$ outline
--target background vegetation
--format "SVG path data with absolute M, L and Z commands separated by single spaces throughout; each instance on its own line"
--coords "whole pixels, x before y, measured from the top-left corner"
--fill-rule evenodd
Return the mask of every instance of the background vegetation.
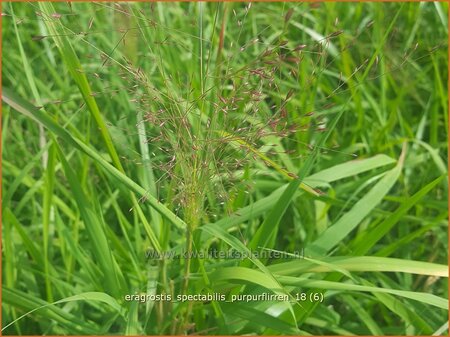
M 3 3 L 2 108 L 2 322 L 3 334 L 17 335 L 92 334 L 171 334 L 416 335 L 447 334 L 448 185 L 447 180 L 448 104 L 447 3 Z M 290 294 L 292 301 L 223 302 L 125 301 L 126 294 L 214 294 Z M 303 250 L 305 259 L 146 259 L 148 249 L 156 252 L 235 251 L 280 251 L 290 253 Z M 307 293 L 306 300 L 296 300 L 295 293 Z

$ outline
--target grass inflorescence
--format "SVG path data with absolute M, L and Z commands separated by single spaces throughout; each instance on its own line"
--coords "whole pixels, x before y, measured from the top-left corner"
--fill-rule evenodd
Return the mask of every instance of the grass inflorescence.
M 65 334 L 177 335 L 304 335 L 426 335 L 447 333 L 447 223 L 448 213 L 447 152 L 448 130 L 447 63 L 448 5 L 444 3 L 53 3 L 5 3 L 2 7 L 3 36 L 2 93 L 2 161 L 3 333 L 13 335 Z M 230 302 L 232 298 L 255 298 L 260 300 Z

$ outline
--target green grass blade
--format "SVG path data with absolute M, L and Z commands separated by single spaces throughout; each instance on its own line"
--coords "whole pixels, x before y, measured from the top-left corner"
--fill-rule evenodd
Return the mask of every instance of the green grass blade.
M 355 299 L 350 295 L 343 295 L 342 297 L 346 302 L 352 309 L 353 311 L 368 328 L 372 335 L 376 336 L 380 336 L 385 335 L 382 330 L 377 323 L 372 317 L 368 311 Z
M 320 236 L 312 244 L 308 245 L 306 249 L 313 254 L 323 255 L 333 248 L 347 236 L 382 200 L 384 198 L 395 183 L 400 175 L 403 165 L 406 148 L 404 147 L 402 154 L 395 168 L 389 171 L 371 190 L 354 205 L 352 209 L 341 217 L 335 224 L 330 227 Z
M 58 307 L 24 292 L 19 290 L 2 287 L 2 299 L 3 305 L 7 304 L 25 311 L 35 313 L 41 319 L 47 319 L 63 326 L 71 330 L 80 334 L 96 334 L 100 329 L 91 323 L 86 322 L 80 319 L 75 315 L 71 314 L 64 310 Z M 2 331 L 6 329 L 8 325 L 2 328 Z
M 98 126 L 109 153 L 114 164 L 121 171 L 122 167 L 119 157 L 116 151 L 106 125 L 102 117 L 86 76 L 76 53 L 73 47 L 67 37 L 62 25 L 58 19 L 52 18 L 52 14 L 56 12 L 52 4 L 48 2 L 40 2 L 39 6 L 45 16 L 46 20 L 44 21 L 51 36 L 60 52 L 61 56 L 65 63 L 71 75 L 78 87 L 88 108 L 95 120 Z
M 55 11 L 52 3 L 38 3 L 41 9 L 46 18 L 45 23 L 71 75 L 78 87 L 88 108 L 92 115 L 101 133 L 104 142 L 114 165 L 120 172 L 125 173 L 121 163 L 105 121 L 99 109 L 95 98 L 81 64 L 77 55 L 59 19 L 52 18 L 52 15 Z M 153 229 L 148 222 L 135 195 L 131 194 L 131 202 L 143 224 L 147 234 L 154 247 L 160 252 L 161 248 Z
M 328 138 L 332 133 L 343 113 L 343 109 L 333 119 L 326 133 L 323 134 L 316 145 L 299 172 L 298 177 L 291 182 L 284 191 L 258 230 L 249 244 L 250 249 L 256 249 L 261 246 L 265 247 L 271 237 L 277 230 L 279 222 L 286 211 L 300 185 L 311 169 L 318 155 L 319 151 L 323 146 Z
M 434 306 L 448 311 L 448 300 L 444 298 L 434 295 L 420 292 L 408 291 L 363 285 L 357 285 L 349 283 L 306 279 L 302 279 L 286 276 L 279 276 L 279 281 L 286 285 L 295 285 L 303 287 L 319 288 L 331 290 L 338 290 L 372 292 L 378 292 L 391 294 L 410 299 Z
M 80 140 L 71 136 L 69 132 L 56 123 L 51 117 L 43 113 L 35 107 L 22 99 L 16 95 L 10 90 L 5 87 L 2 90 L 2 98 L 6 103 L 19 112 L 42 124 L 56 135 L 73 147 L 83 152 L 95 160 L 99 164 L 110 174 L 123 184 L 139 195 L 145 197 L 145 200 L 163 216 L 179 228 L 186 228 L 186 224 L 153 196 L 148 194 L 147 191 L 110 164 L 105 160 L 95 150 L 88 146 Z
M 397 161 L 392 158 L 384 154 L 380 154 L 369 158 L 349 161 L 342 164 L 339 164 L 311 175 L 304 179 L 309 184 L 313 186 L 318 186 L 324 184 L 328 184 L 332 182 L 354 176 L 380 167 L 385 166 L 392 164 Z
M 311 259 L 298 259 L 288 262 L 283 262 L 269 266 L 268 268 L 273 274 L 290 275 L 298 275 L 311 272 L 315 273 L 326 272 L 333 272 L 339 269 L 349 272 L 397 272 L 443 277 L 448 277 L 448 267 L 445 265 L 419 261 L 383 257 L 367 256 L 358 256 L 354 257 L 350 256 L 336 256 L 332 257 L 326 257 L 320 260 L 308 261 Z M 316 265 L 320 261 L 324 262 L 320 265 Z
M 222 240 L 245 256 L 256 266 L 261 270 L 261 274 L 264 275 L 262 279 L 255 279 L 255 274 L 253 274 L 253 269 L 241 267 L 234 267 L 241 271 L 244 278 L 256 280 L 260 285 L 262 285 L 278 294 L 286 294 L 286 290 L 281 286 L 268 269 L 262 262 L 253 256 L 252 251 L 236 238 L 225 231 L 221 228 L 216 226 L 203 226 L 198 228 Z M 293 310 L 291 304 L 287 303 L 288 307 L 293 315 Z
M 59 147 L 55 144 L 58 154 L 64 169 L 65 174 L 71 189 L 89 236 L 91 241 L 91 245 L 103 273 L 103 282 L 107 290 L 112 294 L 117 296 L 123 291 L 120 284 L 124 282 L 121 272 L 117 269 L 116 264 L 107 240 L 104 227 L 105 226 L 102 222 L 102 218 L 97 214 L 95 210 L 88 201 L 89 199 L 81 189 L 81 185 L 77 177 L 73 171 Z
M 6 329 L 13 324 L 31 314 L 39 310 L 46 309 L 53 309 L 55 313 L 61 311 L 54 309 L 54 305 L 64 303 L 77 301 L 96 302 L 101 302 L 105 303 L 110 307 L 122 314 L 123 313 L 123 309 L 116 300 L 107 294 L 99 292 L 86 292 L 65 298 L 54 302 L 41 305 L 27 312 L 8 324 L 2 327 L 2 331 Z M 3 289 L 9 295 L 9 289 Z
M 304 335 L 300 330 L 284 321 L 281 320 L 266 313 L 244 304 L 236 303 L 221 304 L 226 314 L 244 319 L 250 323 L 247 324 L 259 328 L 263 327 L 272 329 L 284 335 Z
M 444 176 L 441 176 L 431 182 L 425 186 L 419 191 L 412 196 L 406 199 L 395 212 L 384 220 L 383 222 L 367 233 L 361 239 L 361 241 L 357 241 L 354 245 L 353 251 L 355 255 L 362 255 L 367 253 L 396 223 L 402 219 L 405 214 L 436 186 L 443 180 Z
M 224 137 L 225 140 L 232 145 L 237 149 L 244 148 L 253 153 L 260 158 L 263 162 L 272 167 L 286 178 L 289 180 L 293 180 L 293 173 L 286 170 L 279 165 L 268 157 L 263 153 L 257 149 L 253 147 L 244 140 L 239 137 L 230 134 L 222 130 L 219 134 Z M 319 196 L 317 192 L 309 186 L 302 182 L 298 186 L 305 191 L 315 196 Z
M 44 188 L 42 220 L 43 226 L 44 267 L 46 284 L 47 300 L 52 303 L 53 299 L 52 288 L 50 280 L 49 267 L 50 259 L 49 252 L 51 239 L 50 232 L 53 193 L 54 193 L 55 164 L 55 157 L 56 153 L 54 143 L 49 147 L 47 165 L 45 169 Z

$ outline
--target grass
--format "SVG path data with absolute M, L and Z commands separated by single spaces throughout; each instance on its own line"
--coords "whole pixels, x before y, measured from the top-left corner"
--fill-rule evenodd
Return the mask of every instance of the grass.
M 6 335 L 245 335 L 444 335 L 448 333 L 448 188 L 447 3 L 59 3 L 3 3 L 2 97 L 2 224 L 2 333 Z M 232 297 L 274 294 L 279 300 L 231 301 Z M 222 293 L 224 299 L 181 300 L 177 295 L 197 296 Z M 153 253 L 198 255 L 191 258 L 148 258 Z M 149 300 L 129 300 L 128 295 L 148 295 Z M 215 254 L 233 252 L 233 259 Z M 150 299 L 172 295 L 172 300 Z

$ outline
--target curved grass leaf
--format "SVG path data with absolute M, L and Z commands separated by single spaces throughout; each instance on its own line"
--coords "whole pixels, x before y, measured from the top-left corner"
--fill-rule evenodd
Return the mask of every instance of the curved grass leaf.
M 364 237 L 360 241 L 356 241 L 352 250 L 355 255 L 361 255 L 366 253 L 399 221 L 403 218 L 405 214 L 436 186 L 442 181 L 445 176 L 441 176 L 426 185 L 413 195 L 405 200 L 399 207 L 399 208 L 374 228 L 367 233 L 364 233 Z
M 375 292 L 387 293 L 407 298 L 448 310 L 448 300 L 431 294 L 393 289 L 347 283 L 320 280 L 316 280 L 304 278 L 277 275 L 276 277 L 283 285 L 332 290 L 345 290 L 352 291 Z M 235 280 L 253 283 L 269 289 L 274 285 L 261 271 L 240 267 L 230 267 L 217 270 L 211 274 L 211 280 L 224 282 L 225 281 Z
M 38 316 L 52 321 L 82 335 L 86 334 L 93 335 L 97 333 L 101 329 L 94 324 L 81 320 L 76 316 L 56 306 L 41 299 L 35 297 L 29 294 L 16 289 L 11 289 L 6 287 L 2 287 L 2 305 L 6 304 L 28 312 L 24 316 L 28 315 L 35 312 Z M 3 327 L 2 331 L 6 329 L 16 322 L 11 322 Z
M 359 224 L 382 200 L 384 198 L 395 183 L 400 175 L 406 153 L 406 147 L 405 145 L 397 165 L 392 170 L 388 171 L 384 177 L 363 197 L 354 205 L 352 209 L 342 216 L 338 221 L 319 236 L 312 244 L 308 245 L 306 249 L 314 254 L 323 255 L 327 253 L 346 237 L 352 230 L 356 228 Z
M 27 116 L 40 123 L 50 130 L 56 135 L 75 148 L 83 152 L 93 159 L 115 178 L 134 192 L 145 198 L 150 204 L 154 208 L 163 216 L 176 226 L 183 229 L 187 227 L 184 221 L 178 217 L 165 206 L 161 203 L 153 196 L 148 194 L 147 191 L 110 164 L 99 154 L 93 149 L 77 138 L 72 137 L 72 135 L 58 124 L 49 116 L 43 113 L 38 109 L 13 93 L 9 88 L 2 87 L 2 98 L 4 102 L 19 112 Z
M 349 177 L 351 177 L 370 170 L 395 163 L 396 161 L 392 158 L 383 154 L 379 154 L 369 158 L 353 160 L 340 164 L 334 166 L 311 175 L 305 178 L 305 182 L 312 186 L 327 185 L 332 182 Z
M 333 272 L 342 269 L 348 272 L 397 272 L 444 277 L 448 277 L 448 267 L 444 265 L 426 262 L 392 258 L 371 256 L 343 257 L 326 257 L 320 260 L 324 264 L 318 265 L 319 260 L 310 261 L 301 259 L 293 261 L 275 264 L 268 267 L 271 272 L 275 274 L 286 275 L 298 275 L 311 272 L 317 273 L 324 272 Z
M 387 293 L 421 302 L 427 304 L 435 306 L 442 309 L 448 310 L 448 300 L 435 295 L 426 293 L 393 289 L 370 286 L 362 285 L 357 285 L 349 283 L 307 279 L 302 279 L 286 276 L 280 276 L 279 279 L 282 284 L 289 285 L 296 285 L 302 287 L 315 288 L 331 290 L 361 291 L 366 292 L 376 292 Z
M 64 321 L 69 317 L 73 320 L 73 325 L 77 321 L 75 317 L 70 314 L 66 313 L 67 312 L 54 306 L 58 304 L 76 301 L 97 302 L 101 302 L 105 303 L 110 307 L 118 312 L 123 316 L 123 309 L 114 298 L 104 293 L 98 292 L 85 292 L 50 303 L 40 305 L 22 315 L 13 321 L 4 326 L 1 331 L 3 331 L 13 324 L 25 317 L 39 310 L 46 309 L 46 316 L 52 318 L 57 321 L 62 321 L 63 325 L 68 323 Z M 20 296 L 14 289 L 2 288 L 3 294 L 7 296 L 7 301 L 14 296 Z M 25 298 L 30 296 L 25 294 L 24 293 Z M 38 300 L 36 301 L 43 302 L 42 300 Z M 78 323 L 81 328 L 82 324 Z

